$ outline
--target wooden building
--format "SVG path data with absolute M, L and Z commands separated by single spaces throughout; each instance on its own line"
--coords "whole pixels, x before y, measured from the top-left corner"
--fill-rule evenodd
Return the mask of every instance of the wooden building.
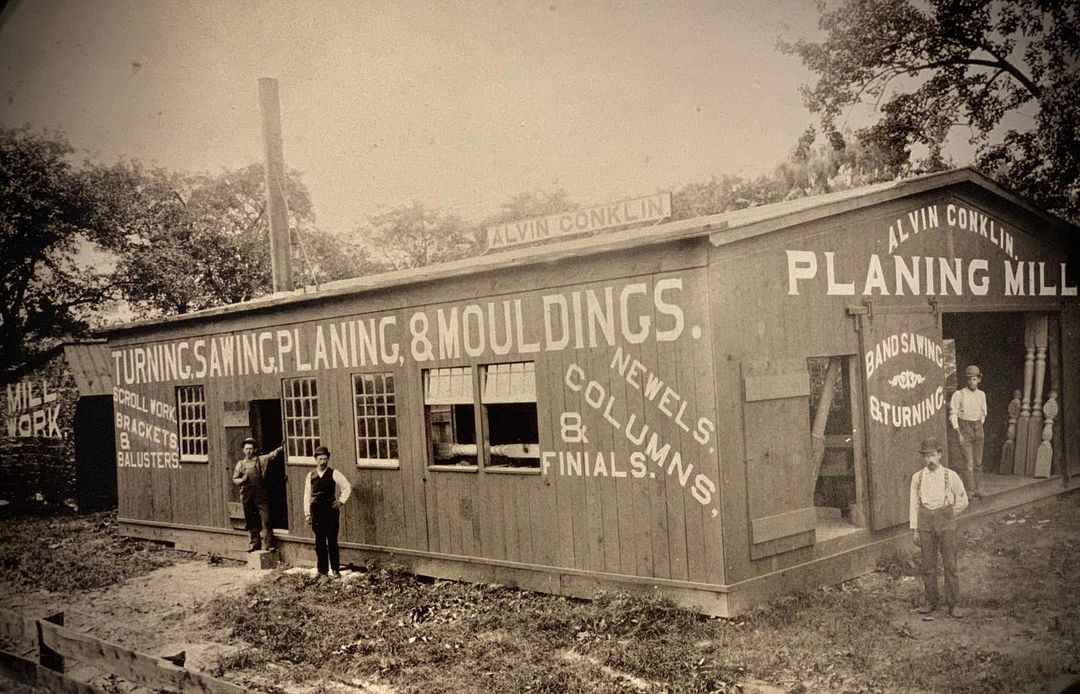
M 926 435 L 944 436 L 957 365 L 979 364 L 990 403 L 985 458 L 988 496 L 975 502 L 971 513 L 989 512 L 1072 489 L 1080 462 L 1080 314 L 1077 295 L 1077 229 L 1048 215 L 971 170 L 964 169 L 767 206 L 506 250 L 456 263 L 394 273 L 106 331 L 114 366 L 120 518 L 128 533 L 216 551 L 242 551 L 231 471 L 243 438 L 253 434 L 264 452 L 282 443 L 288 458 L 272 503 L 287 560 L 312 561 L 311 534 L 303 519 L 301 486 L 317 443 L 332 450 L 331 464 L 352 478 L 356 496 L 342 512 L 343 559 L 390 558 L 426 575 L 500 582 L 553 593 L 590 595 L 601 589 L 654 589 L 711 614 L 734 614 L 768 595 L 851 578 L 909 538 L 907 512 L 909 476 L 922 464 L 915 450 Z M 1002 461 L 1013 389 L 1020 389 L 1007 456 Z M 1060 406 L 1057 418 L 1041 414 L 1052 389 Z M 1052 469 L 1035 477 L 1040 447 Z
M 3 473 L 0 485 L 0 498 L 18 508 L 66 504 L 82 511 L 93 511 L 117 507 L 117 473 L 112 424 L 112 368 L 110 355 L 103 340 L 61 343 L 17 372 L 5 374 L 4 393 L 0 408 L 3 426 L 0 430 L 0 469 Z

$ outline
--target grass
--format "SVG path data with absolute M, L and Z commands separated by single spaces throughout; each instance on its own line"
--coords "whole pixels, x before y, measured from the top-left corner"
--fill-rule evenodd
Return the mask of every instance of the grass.
M 43 589 L 54 592 L 69 592 L 102 588 L 174 563 L 177 555 L 174 551 L 152 542 L 122 537 L 119 533 L 114 511 L 87 515 L 21 516 L 6 518 L 0 523 L 0 581 L 15 588 L 32 590 Z
M 274 573 L 239 596 L 217 598 L 209 604 L 211 620 L 249 647 L 235 665 L 241 668 L 275 662 L 303 675 L 384 683 L 406 692 L 620 692 L 629 691 L 730 692 L 752 676 L 792 691 L 877 692 L 912 691 L 1018 691 L 1068 672 L 1080 672 L 1080 597 L 1072 586 L 1080 566 L 1080 496 L 1075 495 L 1014 517 L 985 521 L 964 531 L 961 573 L 972 614 L 967 621 L 920 622 L 909 613 L 920 591 L 910 556 L 896 556 L 871 576 L 839 586 L 783 598 L 737 619 L 715 619 L 681 611 L 662 599 L 618 593 L 587 601 L 529 593 L 505 587 L 420 579 L 392 568 L 374 568 L 349 581 L 333 581 L 306 575 Z

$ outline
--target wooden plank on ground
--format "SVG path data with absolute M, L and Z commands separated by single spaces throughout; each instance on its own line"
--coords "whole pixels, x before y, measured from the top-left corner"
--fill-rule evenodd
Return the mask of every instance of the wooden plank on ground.
M 47 646 L 66 658 L 72 658 L 92 667 L 118 676 L 132 683 L 152 688 L 180 692 L 195 692 L 209 694 L 239 694 L 245 691 L 243 687 L 178 667 L 148 655 L 129 650 L 76 631 L 59 626 L 39 619 L 42 638 Z
M 0 650 L 0 677 L 24 684 L 33 685 L 37 683 L 37 663 L 14 653 L 4 650 Z

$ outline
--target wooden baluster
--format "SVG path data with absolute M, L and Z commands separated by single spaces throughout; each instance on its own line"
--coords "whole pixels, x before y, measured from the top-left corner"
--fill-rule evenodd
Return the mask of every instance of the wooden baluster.
M 1034 369 L 1034 363 L 1035 345 L 1032 321 L 1029 316 L 1025 324 L 1025 354 L 1023 396 L 1021 407 L 1021 412 L 1018 419 L 1013 471 L 1017 475 L 1025 475 L 1027 441 L 1029 434 L 1029 429 L 1028 425 L 1030 420 L 1032 385 Z
M 1038 447 L 1034 472 L 1034 476 L 1044 478 L 1050 476 L 1053 453 L 1052 443 L 1053 433 L 1053 422 L 1059 411 L 1057 400 L 1057 391 L 1052 389 L 1042 409 L 1044 419 L 1040 445 Z
M 1025 458 L 1025 470 L 1027 475 L 1032 476 L 1035 472 L 1035 466 L 1038 448 L 1040 444 L 1043 420 L 1042 405 L 1046 371 L 1046 355 L 1048 336 L 1048 316 L 1036 316 L 1033 321 L 1033 335 L 1036 347 L 1033 387 L 1032 408 Z
M 1021 390 L 1014 390 L 1013 398 L 1008 407 L 1008 422 L 1006 435 L 1006 439 L 1003 444 L 1002 449 L 999 469 L 1002 474 L 1012 474 L 1015 451 L 1015 442 L 1017 430 L 1017 422 L 1021 409 Z

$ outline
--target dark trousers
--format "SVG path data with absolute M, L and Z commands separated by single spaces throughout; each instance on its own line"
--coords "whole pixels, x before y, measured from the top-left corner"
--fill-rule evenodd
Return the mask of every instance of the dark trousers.
M 336 572 L 340 570 L 338 538 L 340 517 L 339 510 L 327 505 L 317 505 L 313 504 L 310 509 L 311 524 L 315 540 L 315 549 L 317 560 L 317 569 L 320 574 L 325 574 L 330 570 Z
M 273 549 L 273 540 L 268 501 L 265 497 L 260 498 L 256 496 L 242 496 L 242 502 L 245 518 L 245 526 L 249 533 L 249 548 L 256 550 L 264 548 Z
M 922 571 L 926 600 L 930 606 L 937 606 L 940 601 L 938 582 L 938 560 L 939 554 L 944 577 L 944 600 L 946 607 L 956 606 L 959 596 L 959 585 L 957 569 L 957 558 L 958 550 L 956 530 L 952 505 L 932 511 L 921 507 L 919 513 L 919 530 Z
M 958 428 L 960 436 L 960 444 L 964 459 L 963 481 L 966 489 L 973 494 L 979 494 L 981 480 L 983 472 L 983 453 L 984 435 L 982 422 L 959 419 Z

